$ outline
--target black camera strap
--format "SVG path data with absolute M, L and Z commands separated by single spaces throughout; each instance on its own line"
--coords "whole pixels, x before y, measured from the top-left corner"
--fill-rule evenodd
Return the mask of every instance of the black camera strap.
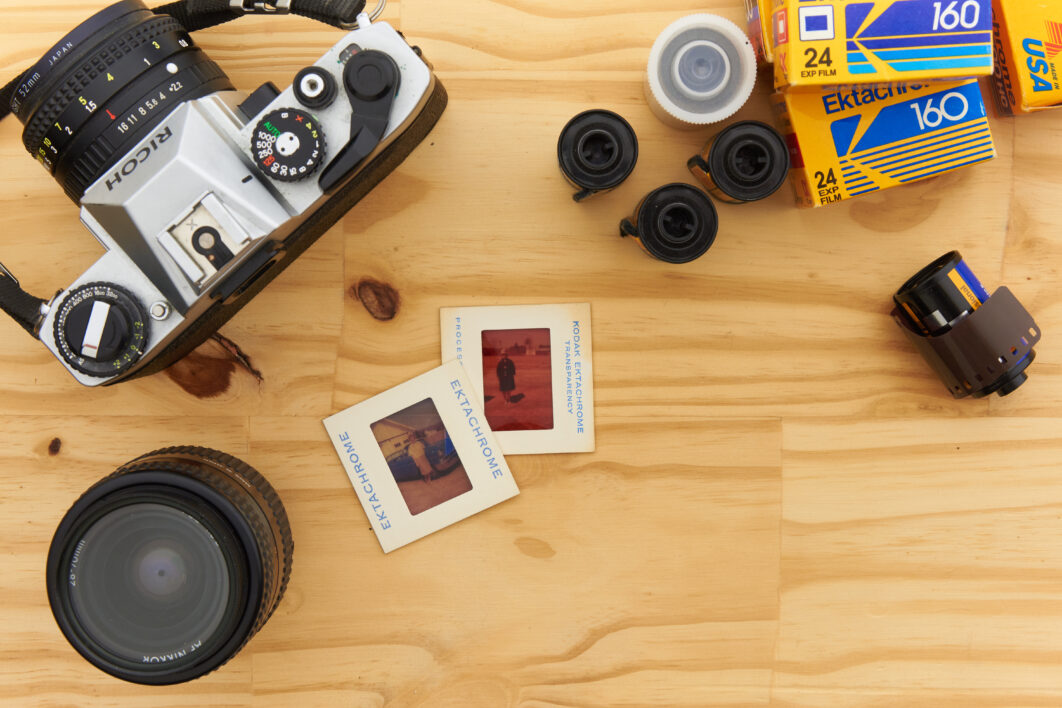
M 0 308 L 34 337 L 38 336 L 37 329 L 43 318 L 43 307 L 47 304 L 45 300 L 31 295 L 22 289 L 16 279 L 6 269 L 0 266 Z
M 295 14 L 319 21 L 344 30 L 352 30 L 357 26 L 356 17 L 365 7 L 365 0 L 273 0 L 267 3 L 260 0 L 179 0 L 154 8 L 154 13 L 173 16 L 189 32 L 220 25 L 248 14 Z M 34 337 L 38 337 L 38 329 L 44 317 L 47 300 L 33 296 L 22 289 L 17 279 L 0 262 L 0 308 Z M 11 101 L 24 72 L 22 72 L 0 90 L 0 121 L 11 113 Z M 378 9 L 382 9 L 382 1 Z

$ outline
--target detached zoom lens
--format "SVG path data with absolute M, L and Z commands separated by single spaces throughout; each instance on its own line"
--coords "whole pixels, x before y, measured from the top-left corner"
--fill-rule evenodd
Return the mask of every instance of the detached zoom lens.
M 86 190 L 182 102 L 233 87 L 221 69 L 193 44 L 190 36 L 172 16 L 154 14 L 139 0 L 124 0 L 97 13 L 69 33 L 22 77 L 14 92 L 11 109 L 24 125 L 23 144 L 55 177 L 73 201 L 78 202 Z
M 181 447 L 159 450 L 132 461 L 88 490 L 69 510 L 59 526 L 49 551 L 47 585 L 52 611 L 67 640 L 91 663 L 120 679 L 145 684 L 170 684 L 190 680 L 214 670 L 234 655 L 262 627 L 279 603 L 291 572 L 293 544 L 285 509 L 275 491 L 259 473 L 236 458 L 205 448 Z

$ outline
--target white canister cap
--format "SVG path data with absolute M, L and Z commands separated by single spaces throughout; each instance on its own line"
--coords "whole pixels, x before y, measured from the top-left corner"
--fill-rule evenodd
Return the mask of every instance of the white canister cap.
M 646 96 L 655 114 L 667 124 L 690 128 L 718 122 L 731 116 L 741 108 L 751 94 L 756 78 L 755 52 L 748 38 L 738 26 L 725 18 L 709 14 L 696 14 L 681 18 L 670 25 L 657 37 L 650 52 L 646 85 Z

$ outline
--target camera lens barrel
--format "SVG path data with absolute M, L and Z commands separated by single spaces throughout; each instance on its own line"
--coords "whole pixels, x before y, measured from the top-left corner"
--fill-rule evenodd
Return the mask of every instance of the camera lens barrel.
M 168 15 L 155 15 L 138 0 L 122 0 L 91 17 L 69 33 L 21 80 L 11 107 L 24 126 L 23 144 L 55 177 L 72 200 L 78 202 L 85 190 L 119 160 L 181 102 L 233 87 L 223 71 L 200 50 L 177 21 Z
M 701 153 L 690 158 L 687 164 L 691 172 L 705 187 L 714 198 L 731 203 L 745 203 L 766 198 L 779 189 L 787 177 L 790 164 L 788 148 L 783 138 L 771 126 L 755 121 L 743 121 L 729 126 L 709 141 Z
M 286 513 L 277 493 L 259 473 L 236 458 L 207 448 L 181 447 L 156 451 L 130 462 L 89 489 L 65 515 L 54 536 L 48 557 L 47 586 L 52 612 L 66 638 L 82 656 L 101 669 L 121 679 L 142 684 L 170 684 L 190 680 L 215 669 L 234 655 L 264 624 L 280 602 L 290 574 L 294 546 Z
M 666 262 L 678 264 L 687 263 L 700 257 L 713 245 L 718 229 L 718 221 L 716 209 L 710 198 L 703 192 L 687 184 L 674 183 L 660 187 L 646 195 L 636 207 L 634 215 L 620 223 L 620 235 L 634 238 L 650 256 Z

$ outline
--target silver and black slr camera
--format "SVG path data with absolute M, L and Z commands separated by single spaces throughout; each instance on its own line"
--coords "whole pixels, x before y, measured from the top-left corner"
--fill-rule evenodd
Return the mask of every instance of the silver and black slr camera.
M 10 110 L 24 124 L 23 143 L 79 206 L 81 220 L 107 252 L 73 283 L 48 300 L 28 295 L 8 270 L 0 264 L 0 307 L 37 338 L 63 363 L 78 381 L 88 386 L 107 385 L 160 371 L 202 343 L 399 164 L 426 136 L 445 109 L 447 94 L 420 53 L 387 23 L 374 23 L 364 11 L 364 0 L 286 0 L 246 7 L 241 0 L 185 0 L 150 10 L 139 0 L 122 0 L 86 20 L 55 45 L 39 62 L 0 92 L 0 118 Z M 249 94 L 235 90 L 223 71 L 194 44 L 189 33 L 255 11 L 306 15 L 351 30 L 282 91 L 269 82 Z

